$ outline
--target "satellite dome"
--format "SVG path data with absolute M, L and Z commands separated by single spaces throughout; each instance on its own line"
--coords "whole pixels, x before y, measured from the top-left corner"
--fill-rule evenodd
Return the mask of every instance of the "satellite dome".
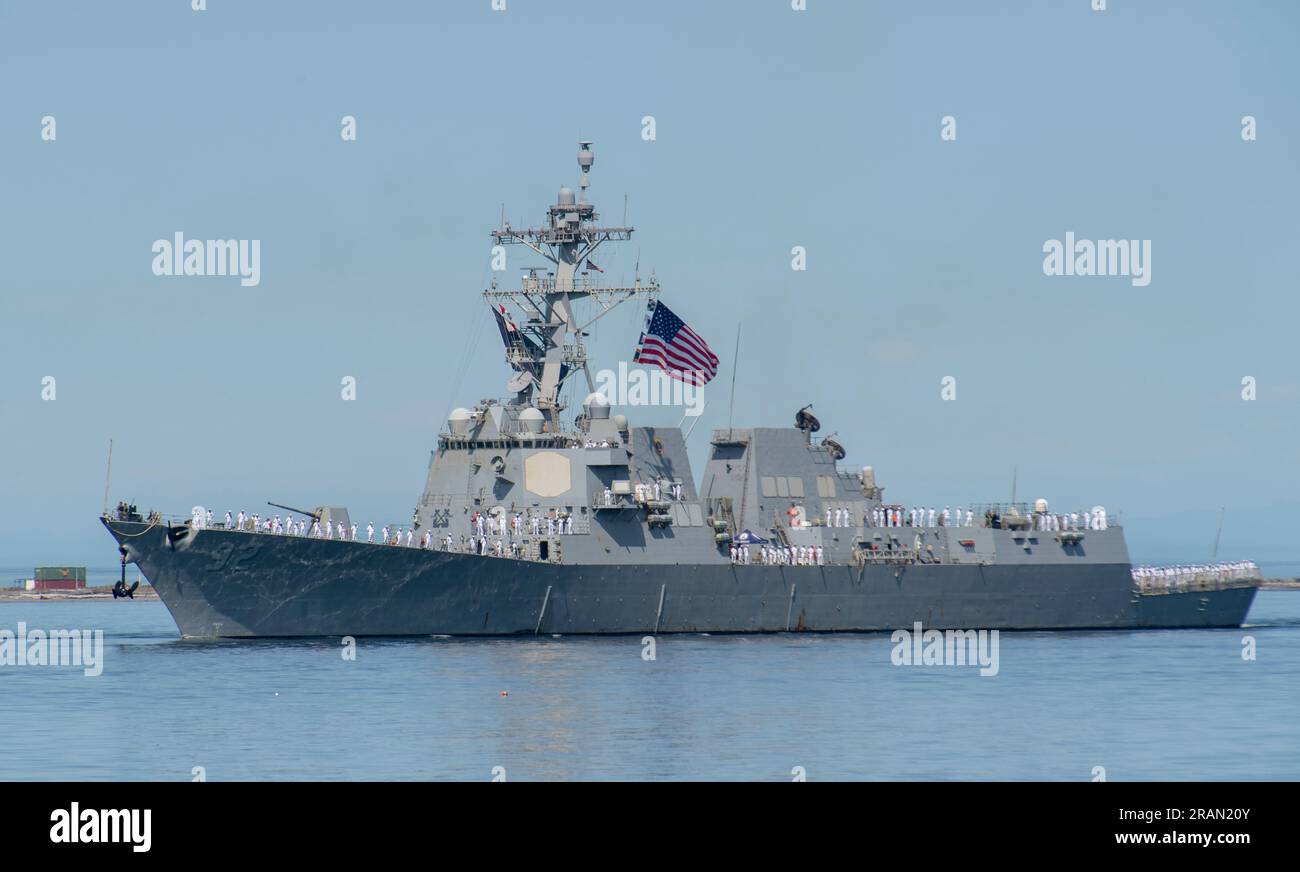
M 519 416 L 519 421 L 526 431 L 532 434 L 541 434 L 545 416 L 537 409 L 533 407 L 528 407 L 521 412 Z
M 468 424 L 471 418 L 471 414 L 469 410 L 462 407 L 456 407 L 449 415 L 447 420 L 449 429 L 452 435 L 459 436 L 464 436 L 468 430 Z
M 590 419 L 609 419 L 609 404 L 604 395 L 598 392 L 593 392 L 587 396 L 583 403 L 585 411 Z
M 562 186 L 559 192 L 558 201 L 559 205 L 574 205 L 576 201 L 574 191 L 566 186 Z
M 1034 511 L 1040 513 L 1046 513 L 1048 510 L 1048 504 L 1047 500 L 1039 498 L 1034 502 Z
M 628 428 L 628 420 L 626 416 L 622 414 L 613 415 L 613 421 L 617 430 L 625 432 Z

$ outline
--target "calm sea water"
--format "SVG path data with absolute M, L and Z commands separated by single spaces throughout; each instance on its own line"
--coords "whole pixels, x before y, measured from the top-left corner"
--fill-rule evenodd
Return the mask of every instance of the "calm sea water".
M 1001 634 L 999 675 L 982 678 L 976 669 L 892 666 L 889 635 L 660 637 L 654 662 L 643 661 L 640 638 L 361 641 L 355 662 L 344 661 L 339 644 L 324 642 L 182 642 L 160 602 L 0 602 L 0 628 L 100 628 L 105 634 L 104 673 L 91 678 L 74 668 L 0 666 L 0 779 L 191 779 L 193 767 L 203 766 L 209 779 L 489 779 L 502 766 L 508 779 L 788 779 L 801 766 L 809 779 L 1087 779 L 1102 765 L 1109 779 L 1300 779 L 1300 593 L 1263 591 L 1244 630 Z M 1242 660 L 1242 637 L 1256 638 L 1258 660 Z

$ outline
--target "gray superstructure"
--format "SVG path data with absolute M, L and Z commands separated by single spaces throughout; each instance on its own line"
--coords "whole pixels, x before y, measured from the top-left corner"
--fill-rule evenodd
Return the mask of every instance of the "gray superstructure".
M 796 413 L 795 426 L 714 430 L 710 455 L 698 490 L 681 429 L 634 425 L 595 391 L 582 337 L 591 323 L 628 300 L 651 305 L 661 291 L 656 281 L 604 288 L 582 267 L 600 244 L 631 238 L 632 227 L 603 226 L 585 196 L 593 155 L 585 141 L 580 147 L 581 196 L 564 187 L 541 227 L 493 231 L 496 244 L 522 244 L 551 262 L 553 269 L 529 269 L 518 290 L 485 290 L 506 347 L 510 397 L 453 410 L 440 434 L 413 520 L 411 545 L 353 540 L 345 508 L 315 509 L 299 518 L 330 531 L 342 520 L 344 534 L 303 535 L 209 522 L 201 514 L 182 524 L 123 511 L 102 518 L 123 553 L 155 587 L 185 637 L 587 633 L 867 631 L 905 627 L 1032 629 L 1237 626 L 1245 620 L 1259 580 L 1254 578 L 1216 579 L 1177 589 L 1151 590 L 1133 580 L 1123 529 L 1101 518 L 1082 524 L 1047 515 L 1046 506 L 987 506 L 967 521 L 931 522 L 887 501 L 871 467 L 842 470 L 843 448 L 832 438 L 818 438 L 819 423 L 807 408 Z M 567 419 L 563 389 L 575 379 L 587 395 L 579 414 Z

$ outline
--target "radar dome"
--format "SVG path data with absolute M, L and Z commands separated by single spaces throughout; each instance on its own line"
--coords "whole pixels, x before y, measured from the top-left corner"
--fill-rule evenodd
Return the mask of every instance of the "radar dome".
M 1048 510 L 1048 501 L 1040 498 L 1035 501 L 1034 506 L 1034 511 L 1038 513 L 1046 513 Z
M 617 430 L 625 432 L 628 428 L 628 420 L 626 416 L 622 414 L 613 415 L 613 421 Z
M 456 407 L 449 415 L 447 421 L 450 433 L 456 436 L 465 436 L 468 430 L 468 425 L 471 418 L 471 414 L 469 410 L 462 407 Z
M 532 434 L 541 434 L 545 416 L 537 409 L 533 407 L 528 407 L 521 412 L 519 416 L 519 421 L 526 431 Z
M 562 186 L 559 192 L 558 201 L 559 205 L 574 205 L 576 201 L 574 191 L 566 186 Z
M 593 392 L 586 397 L 583 404 L 588 417 L 593 420 L 609 418 L 609 404 L 604 395 L 598 392 Z

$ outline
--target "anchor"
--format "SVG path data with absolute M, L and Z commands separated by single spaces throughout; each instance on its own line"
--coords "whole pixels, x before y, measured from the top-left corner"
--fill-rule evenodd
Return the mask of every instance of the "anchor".
M 126 581 L 127 552 L 125 547 L 119 546 L 119 551 L 121 555 L 121 577 L 114 585 L 112 589 L 112 593 L 115 600 L 121 598 L 127 598 L 134 599 L 134 594 L 140 584 L 139 580 L 135 581 L 130 587 L 127 586 Z

